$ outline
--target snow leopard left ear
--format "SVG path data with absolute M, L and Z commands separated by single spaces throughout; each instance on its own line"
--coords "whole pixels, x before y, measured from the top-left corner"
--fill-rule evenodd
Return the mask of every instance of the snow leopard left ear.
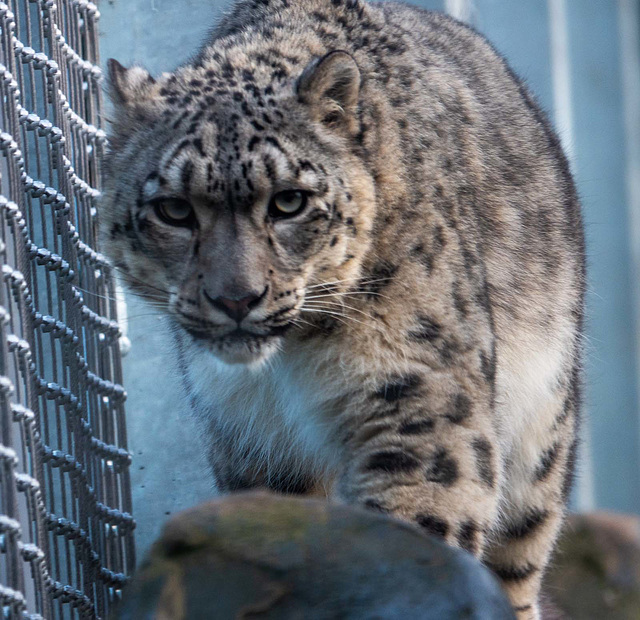
M 311 108 L 314 118 L 326 125 L 335 126 L 347 124 L 350 128 L 354 125 L 359 96 L 361 77 L 358 67 L 353 57 L 345 51 L 337 50 L 329 53 L 323 57 L 313 61 L 309 64 L 300 77 L 297 84 L 297 93 L 300 100 Z
M 132 105 L 143 102 L 148 96 L 154 84 L 156 83 L 154 78 L 143 68 L 137 66 L 127 69 L 115 59 L 108 59 L 108 82 L 109 86 L 108 91 L 113 102 L 117 105 Z

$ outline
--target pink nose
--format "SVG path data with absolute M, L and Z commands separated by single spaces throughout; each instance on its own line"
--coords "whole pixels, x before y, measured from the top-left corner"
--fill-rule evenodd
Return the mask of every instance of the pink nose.
M 239 323 L 260 303 L 266 292 L 266 288 L 262 294 L 251 293 L 238 299 L 227 298 L 220 296 L 215 298 L 211 298 L 208 293 L 204 291 L 205 296 L 212 305 L 226 314 Z

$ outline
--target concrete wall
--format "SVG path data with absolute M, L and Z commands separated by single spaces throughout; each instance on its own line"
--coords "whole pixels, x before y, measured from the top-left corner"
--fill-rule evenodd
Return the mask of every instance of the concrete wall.
M 134 455 L 132 470 L 132 488 L 135 517 L 138 523 L 136 537 L 139 561 L 158 534 L 163 523 L 170 514 L 210 498 L 214 492 L 208 468 L 201 458 L 202 448 L 182 397 L 179 379 L 166 356 L 172 344 L 164 329 L 162 319 L 156 312 L 134 296 L 128 295 L 125 325 L 132 344 L 130 351 L 123 360 L 125 383 L 128 394 L 127 406 L 129 446 Z M 107 0 L 100 2 L 101 57 L 104 65 L 109 57 L 114 57 L 127 66 L 136 63 L 142 64 L 155 74 L 170 70 L 187 59 L 197 49 L 224 3 L 207 0 Z

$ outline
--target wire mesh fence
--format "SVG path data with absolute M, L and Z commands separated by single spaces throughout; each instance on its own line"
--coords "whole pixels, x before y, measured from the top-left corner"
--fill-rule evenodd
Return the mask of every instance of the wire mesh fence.
M 114 283 L 110 267 L 97 250 L 97 199 L 99 195 L 100 163 L 106 137 L 100 128 L 101 74 L 98 64 L 97 7 L 87 0 L 14 0 L 0 3 L 0 257 L 2 271 L 0 283 L 0 597 L 4 618 L 99 618 L 107 615 L 135 563 L 124 409 Z

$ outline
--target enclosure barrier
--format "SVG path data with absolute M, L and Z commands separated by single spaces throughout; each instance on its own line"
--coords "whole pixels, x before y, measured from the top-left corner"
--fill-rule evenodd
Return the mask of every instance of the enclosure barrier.
M 101 72 L 98 65 L 97 7 L 87 0 L 14 0 L 0 3 L 0 260 L 2 271 L 0 286 L 0 599 L 4 618 L 105 618 L 134 565 L 133 528 L 124 411 L 114 280 L 111 268 L 98 251 L 96 202 L 99 196 L 101 156 L 106 140 L 101 125 Z

